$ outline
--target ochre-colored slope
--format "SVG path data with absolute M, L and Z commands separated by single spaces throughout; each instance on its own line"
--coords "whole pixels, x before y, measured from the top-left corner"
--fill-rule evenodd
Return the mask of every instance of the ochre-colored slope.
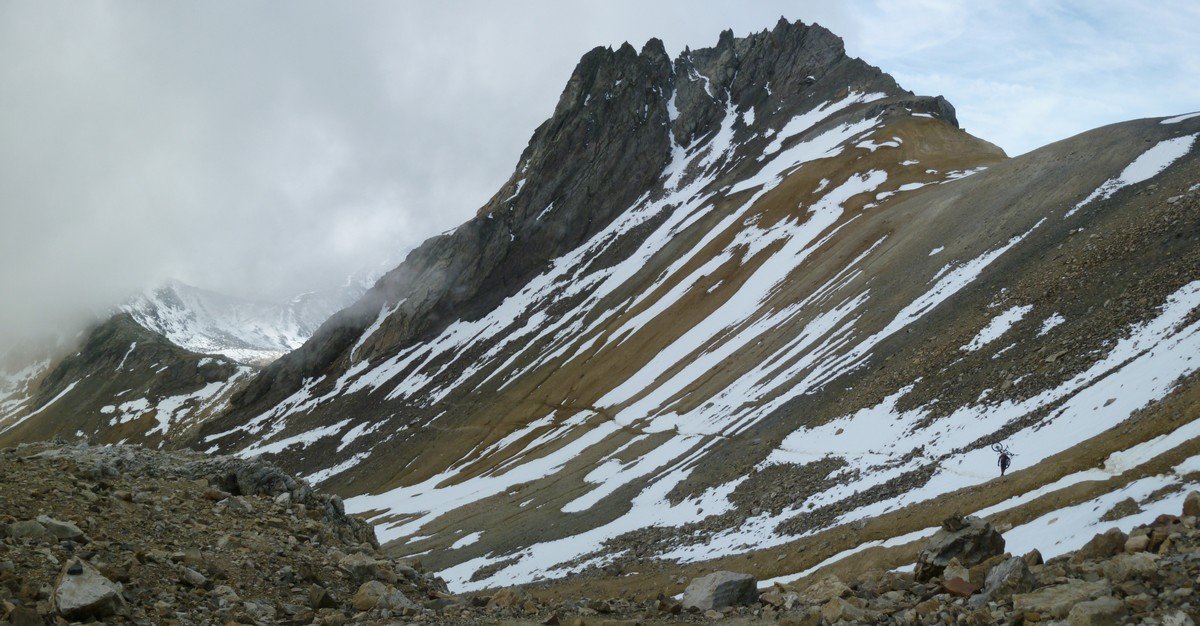
M 256 378 L 231 412 L 200 431 L 194 445 L 251 454 L 264 452 L 349 497 L 347 506 L 372 517 L 396 554 L 419 554 L 462 590 L 555 577 L 612 563 L 666 573 L 714 557 L 764 576 L 796 574 L 858 541 L 896 537 L 926 528 L 947 502 L 970 512 L 1052 481 L 1091 462 L 1081 449 L 1117 451 L 1165 431 L 1167 423 L 1112 436 L 1164 397 L 1192 393 L 1194 365 L 1185 358 L 1196 342 L 1196 156 L 1188 138 L 1200 133 L 1200 121 L 1143 120 L 1099 129 L 1014 159 L 959 129 L 945 100 L 910 96 L 870 66 L 805 45 L 807 31 L 781 30 L 682 55 L 668 69 L 653 49 L 598 52 L 581 63 L 552 119 L 540 129 L 509 184 L 468 225 L 431 242 L 305 347 Z M 612 163 L 631 149 L 650 171 L 639 180 L 589 177 L 587 168 L 556 168 L 548 155 Z M 1076 206 L 1147 153 L 1174 149 L 1161 171 L 1099 200 Z M 810 73 L 773 68 L 753 51 L 770 39 L 821 60 Z M 1021 464 L 1043 469 L 992 484 L 992 443 L 1017 446 Z M 643 145 L 598 140 L 589 124 L 611 138 L 631 115 Z M 549 249 L 536 235 L 568 233 L 573 245 Z M 628 67 L 644 74 L 643 90 L 628 91 Z M 775 558 L 782 546 L 809 546 L 802 557 Z M 1128 477 L 1112 476 L 1111 488 L 1125 490 Z

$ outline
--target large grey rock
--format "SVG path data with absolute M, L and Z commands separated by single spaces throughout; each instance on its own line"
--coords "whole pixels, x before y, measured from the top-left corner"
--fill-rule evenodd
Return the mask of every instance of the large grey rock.
M 1013 607 L 1018 611 L 1032 611 L 1059 619 L 1065 618 L 1075 605 L 1091 599 L 1110 595 L 1112 590 L 1110 583 L 1106 580 L 1090 581 L 1074 580 L 1067 583 L 1043 588 L 1030 593 L 1013 595 Z
M 701 610 L 719 609 L 729 606 L 748 605 L 757 601 L 757 581 L 752 575 L 727 571 L 719 571 L 693 580 L 685 590 L 682 602 L 684 608 L 695 608 Z
M 106 617 L 124 612 L 125 607 L 120 586 L 102 575 L 97 569 L 85 561 L 78 559 L 71 559 L 64 567 L 60 574 L 54 589 L 54 605 L 58 613 L 69 620 L 82 620 Z
M 1003 554 L 1005 543 L 1000 533 L 989 523 L 976 516 L 949 518 L 937 532 L 931 537 L 926 546 L 918 555 L 915 576 L 918 581 L 927 581 L 941 575 L 952 559 L 956 559 L 961 565 L 969 568 L 991 557 Z
M 1182 515 L 1186 517 L 1189 516 L 1195 516 L 1200 517 L 1200 492 L 1194 491 L 1190 491 L 1185 498 L 1182 510 Z
M 277 612 L 274 606 L 270 602 L 263 600 L 252 600 L 243 602 L 243 608 L 248 616 L 257 623 L 267 624 L 274 623 Z
M 9 535 L 14 539 L 44 539 L 47 535 L 46 528 L 40 523 L 34 520 L 17 521 L 9 526 Z
M 62 540 L 78 541 L 84 538 L 84 532 L 71 522 L 58 520 L 45 515 L 39 515 L 36 519 L 37 522 L 44 526 L 46 531 L 57 539 Z
M 263 495 L 273 498 L 284 493 L 290 494 L 295 501 L 303 501 L 311 492 L 311 488 L 305 483 L 295 478 L 271 463 L 258 459 L 243 459 L 235 457 L 221 457 L 194 464 L 187 469 L 189 473 L 198 477 L 204 477 L 219 488 L 235 495 Z
M 995 566 L 988 573 L 981 593 L 971 598 L 969 602 L 973 607 L 980 607 L 992 601 L 1003 600 L 1017 593 L 1029 592 L 1035 587 L 1037 582 L 1023 557 L 1013 557 Z
M 180 579 L 185 583 L 193 587 L 200 588 L 204 588 L 207 584 L 207 578 L 199 572 L 193 569 L 186 567 L 180 567 Z

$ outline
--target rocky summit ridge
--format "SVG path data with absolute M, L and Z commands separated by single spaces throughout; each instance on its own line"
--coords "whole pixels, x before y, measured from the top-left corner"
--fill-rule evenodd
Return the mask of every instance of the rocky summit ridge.
M 676 151 L 708 150 L 707 169 L 745 167 L 735 155 L 716 153 L 722 146 L 696 146 L 697 141 L 720 133 L 751 136 L 753 124 L 768 126 L 770 120 L 785 120 L 814 103 L 868 93 L 877 95 L 872 107 L 860 113 L 864 117 L 888 108 L 906 108 L 957 124 L 953 108 L 944 98 L 921 98 L 899 88 L 891 77 L 860 60 L 846 56 L 842 40 L 821 26 L 782 21 L 772 30 L 737 39 L 725 30 L 715 48 L 688 50 L 672 61 L 657 38 L 647 42 L 640 53 L 627 43 L 615 50 L 599 46 L 584 55 L 570 77 L 551 118 L 538 127 L 519 160 L 516 171 L 475 217 L 452 232 L 424 242 L 358 303 L 330 319 L 308 344 L 267 369 L 237 401 L 239 411 L 249 412 L 266 401 L 281 400 L 298 389 L 303 379 L 410 341 L 433 334 L 456 320 L 477 318 L 517 291 L 553 259 L 579 247 L 647 193 L 663 195 L 662 178 Z M 764 118 L 739 116 L 744 111 L 766 111 Z M 383 309 L 389 313 L 377 328 L 373 327 Z M 696 170 L 675 175 L 700 175 Z

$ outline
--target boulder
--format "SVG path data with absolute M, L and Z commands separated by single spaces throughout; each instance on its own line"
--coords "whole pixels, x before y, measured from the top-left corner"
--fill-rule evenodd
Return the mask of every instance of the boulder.
M 319 585 L 314 584 L 309 587 L 309 605 L 312 609 L 317 610 L 325 608 L 335 608 L 338 604 L 335 598 L 326 588 Z
M 210 591 L 210 595 L 220 600 L 224 600 L 228 602 L 235 602 L 240 599 L 236 591 L 231 587 L 227 585 L 217 585 Z
M 1142 510 L 1137 501 L 1132 498 L 1125 498 L 1114 505 L 1103 515 L 1100 517 L 1100 521 L 1111 522 L 1140 513 Z
M 45 515 L 39 515 L 35 520 L 42 525 L 49 534 L 60 540 L 79 541 L 84 538 L 84 533 L 73 523 L 55 519 Z
M 851 588 L 843 583 L 837 576 L 830 575 L 810 585 L 798 593 L 799 600 L 807 604 L 823 604 L 834 598 L 846 597 L 852 593 Z
M 1133 578 L 1147 578 L 1157 573 L 1159 556 L 1155 554 L 1146 552 L 1138 552 L 1131 554 L 1120 554 L 1101 564 L 1101 570 L 1106 578 L 1117 584 L 1125 582 Z
M 975 516 L 949 518 L 937 532 L 931 537 L 926 546 L 918 555 L 914 578 L 923 582 L 942 575 L 945 568 L 954 558 L 963 566 L 970 567 L 992 557 L 1003 553 L 1005 542 L 1000 533 L 989 523 Z
M 1126 613 L 1126 607 L 1122 601 L 1109 595 L 1090 601 L 1080 602 L 1070 609 L 1068 616 L 1068 621 L 1071 626 L 1120 626 Z
M 388 588 L 384 583 L 372 580 L 364 583 L 357 590 L 352 599 L 352 604 L 354 608 L 360 611 L 367 611 L 375 608 L 379 603 L 388 593 Z
M 1070 558 L 1073 563 L 1078 563 L 1089 560 L 1107 559 L 1123 551 L 1128 536 L 1118 528 L 1112 528 L 1102 533 L 1096 535 Z
M 952 595 L 959 597 L 970 597 L 980 588 L 961 578 L 955 577 L 949 578 L 943 580 L 942 585 L 943 590 Z
M 957 558 L 953 558 L 947 564 L 942 574 L 943 579 L 949 580 L 952 579 L 958 579 L 970 582 L 970 571 L 959 562 Z
M 1043 556 L 1039 549 L 1033 549 L 1022 557 L 1026 564 L 1029 566 L 1043 565 L 1044 561 Z
M 1148 530 L 1149 534 L 1149 541 L 1148 550 L 1152 552 L 1161 552 L 1163 545 L 1171 534 L 1178 531 L 1181 525 L 1181 520 L 1177 517 L 1165 514 L 1159 516 L 1153 521 Z
M 235 513 L 250 514 L 254 512 L 253 506 L 246 498 L 239 496 L 232 496 L 218 502 L 218 506 L 220 506 Z
M 1005 600 L 1017 593 L 1023 593 L 1031 591 L 1036 585 L 1036 581 L 1024 557 L 1012 557 L 997 565 L 988 573 L 981 593 L 970 600 L 970 604 L 974 607 L 982 607 L 989 602 Z
M 377 609 L 386 609 L 395 610 L 410 609 L 415 610 L 420 608 L 396 588 L 374 580 L 362 584 L 354 595 L 351 602 L 355 609 L 362 611 Z
M 1150 545 L 1150 537 L 1148 533 L 1144 533 L 1138 534 L 1136 533 L 1129 536 L 1124 547 L 1124 551 L 1128 553 L 1144 552 L 1148 550 Z
M 969 578 L 964 579 L 980 588 L 985 585 L 987 574 L 996 566 L 1012 557 L 1012 555 L 1006 552 L 1003 554 L 994 556 L 968 569 Z
M 1196 626 L 1194 620 L 1186 613 L 1180 610 L 1177 610 L 1164 613 L 1161 617 L 1161 622 L 1162 626 Z
M 44 539 L 47 535 L 46 528 L 40 523 L 34 520 L 25 520 L 12 523 L 9 528 L 9 535 L 14 539 Z
M 271 603 L 264 600 L 243 601 L 243 608 L 248 616 L 257 623 L 267 624 L 274 623 L 277 613 L 276 609 Z
M 106 578 L 92 565 L 80 559 L 70 559 L 63 568 L 56 583 L 53 596 L 56 611 L 66 619 L 81 621 L 96 618 L 96 619 L 123 613 L 125 608 L 120 586 Z
M 843 620 L 856 623 L 868 622 L 870 618 L 867 611 L 840 598 L 833 598 L 823 605 L 821 609 L 821 615 L 827 624 L 833 624 Z
M 1195 517 L 1200 516 L 1200 492 L 1192 491 L 1186 495 L 1183 505 L 1182 514 L 1185 517 Z
M 186 567 L 180 567 L 180 575 L 181 581 L 193 587 L 200 588 L 205 588 L 208 582 L 206 577 L 196 570 Z
M 1079 580 L 1072 580 L 1066 583 L 1043 588 L 1032 592 L 1013 595 L 1013 606 L 1016 611 L 1028 611 L 1061 619 L 1067 617 L 1069 612 L 1076 604 L 1096 598 L 1111 595 L 1112 587 L 1106 579 L 1090 582 Z
M 720 571 L 693 580 L 685 590 L 682 603 L 685 608 L 695 608 L 702 611 L 740 605 L 748 605 L 757 602 L 757 581 L 752 575 L 726 571 Z

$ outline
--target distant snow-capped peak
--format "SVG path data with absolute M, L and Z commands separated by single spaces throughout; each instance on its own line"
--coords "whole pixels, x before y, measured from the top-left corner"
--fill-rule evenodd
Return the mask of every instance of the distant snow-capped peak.
M 174 343 L 194 352 L 223 355 L 242 363 L 264 365 L 303 344 L 326 319 L 358 298 L 368 289 L 375 276 L 362 273 L 349 278 L 343 285 L 330 289 L 303 293 L 285 302 L 260 301 L 241 298 L 204 289 L 173 280 L 139 294 L 120 307 L 144 327 L 162 334 Z

